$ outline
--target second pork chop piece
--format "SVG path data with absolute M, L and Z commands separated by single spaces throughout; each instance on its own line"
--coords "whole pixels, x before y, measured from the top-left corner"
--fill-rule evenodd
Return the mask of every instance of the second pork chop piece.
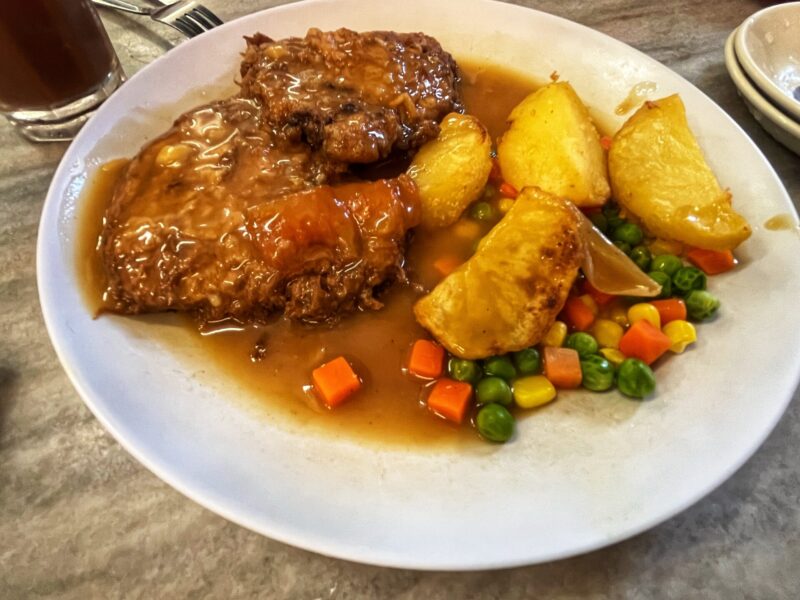
M 106 213 L 100 245 L 107 282 L 103 303 L 108 311 L 131 314 L 174 310 L 192 312 L 203 324 L 227 318 L 261 322 L 277 311 L 306 322 L 329 322 L 354 309 L 379 307 L 373 295 L 383 284 L 402 276 L 407 230 L 420 222 L 415 183 L 407 177 L 335 186 L 319 185 L 335 179 L 345 165 L 327 160 L 305 144 L 285 140 L 264 122 L 258 101 L 234 98 L 190 111 L 178 119 L 171 130 L 145 147 L 126 169 Z
M 247 39 L 248 44 L 241 67 L 241 92 L 243 96 L 262 100 L 269 122 L 285 131 L 301 137 L 313 147 L 322 149 L 329 158 L 348 163 L 369 163 L 384 158 L 394 150 L 411 150 L 436 137 L 439 123 L 447 113 L 462 110 L 459 91 L 459 72 L 455 61 L 435 39 L 420 33 L 374 32 L 358 33 L 344 28 L 330 33 L 311 28 L 304 38 L 289 38 L 277 41 L 260 34 Z

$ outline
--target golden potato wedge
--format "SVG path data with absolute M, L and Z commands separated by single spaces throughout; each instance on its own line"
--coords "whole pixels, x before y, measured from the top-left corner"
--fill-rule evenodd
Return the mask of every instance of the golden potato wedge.
M 622 127 L 614 137 L 609 154 L 609 172 L 614 195 L 620 204 L 641 221 L 650 232 L 659 237 L 678 241 L 701 248 L 721 250 L 732 249 L 750 236 L 751 230 L 745 219 L 732 208 L 730 192 L 722 189 L 707 163 L 686 119 L 684 105 L 677 94 L 652 102 L 646 102 Z
M 569 199 L 579 206 L 598 206 L 604 204 L 610 195 L 605 154 L 600 143 L 600 137 L 588 111 L 568 82 L 554 82 L 534 92 L 513 109 L 509 117 L 510 126 L 498 143 L 498 159 L 504 179 L 518 189 L 534 185 L 549 193 Z
M 525 188 L 507 214 L 483 239 L 472 257 L 439 283 L 433 291 L 415 304 L 414 313 L 417 321 L 454 355 L 464 358 L 475 359 L 521 349 L 539 342 L 551 326 L 564 304 L 583 257 L 578 211 L 569 201 L 555 197 L 536 188 Z
M 455 222 L 468 205 L 478 198 L 486 185 L 491 167 L 491 139 L 483 125 L 474 116 L 451 113 L 445 117 L 440 125 L 440 132 L 436 139 L 424 144 L 414 158 L 407 172 L 417 184 L 422 208 L 422 226 L 429 228 L 444 227 Z

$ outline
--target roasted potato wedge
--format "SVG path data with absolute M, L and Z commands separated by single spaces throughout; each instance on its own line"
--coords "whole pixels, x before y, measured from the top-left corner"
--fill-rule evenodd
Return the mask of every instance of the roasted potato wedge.
M 454 355 L 464 358 L 475 359 L 521 349 L 539 342 L 549 329 L 564 304 L 583 257 L 578 210 L 567 201 L 533 188 L 525 188 L 507 214 L 483 239 L 472 257 L 439 283 L 433 291 L 415 304 L 414 311 L 417 321 Z
M 614 137 L 609 154 L 609 171 L 615 198 L 634 216 L 641 220 L 649 231 L 657 236 L 702 248 L 720 250 L 732 249 L 750 236 L 751 230 L 745 219 L 732 208 L 730 192 L 722 189 L 707 163 L 686 119 L 684 106 L 678 94 L 657 101 L 645 103 L 622 127 Z
M 491 139 L 485 127 L 474 116 L 451 113 L 445 117 L 440 126 L 438 137 L 422 146 L 407 171 L 417 185 L 422 207 L 422 226 L 429 228 L 444 227 L 455 222 L 468 205 L 479 197 L 487 182 L 491 166 Z
M 587 109 L 568 82 L 554 82 L 534 92 L 513 109 L 509 117 L 509 128 L 498 143 L 498 159 L 504 179 L 518 189 L 530 186 L 537 186 L 547 192 L 569 199 L 579 206 L 598 206 L 604 204 L 610 195 L 605 154 L 600 143 L 600 137 Z

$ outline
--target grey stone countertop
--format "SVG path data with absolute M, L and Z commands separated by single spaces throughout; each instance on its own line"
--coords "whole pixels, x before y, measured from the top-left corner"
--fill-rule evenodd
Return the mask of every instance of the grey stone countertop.
M 294 598 L 606 598 L 797 598 L 800 587 L 800 403 L 796 400 L 761 449 L 732 478 L 700 502 L 660 526 L 612 547 L 553 563 L 493 572 L 427 573 L 362 566 L 306 552 L 260 536 L 205 510 L 166 485 L 128 455 L 101 427 L 72 388 L 50 344 L 39 309 L 35 277 L 35 246 L 39 216 L 50 179 L 67 145 L 26 143 L 4 121 L 0 126 L 0 472 L 0 598 L 237 597 Z M 557 0 L 517 2 L 577 21 L 628 43 L 669 66 L 704 91 L 739 123 L 770 160 L 796 204 L 800 201 L 800 159 L 771 139 L 748 114 L 724 68 L 723 44 L 730 31 L 767 3 L 743 0 L 713 2 L 646 0 Z M 178 34 L 164 26 L 116 13 L 102 12 L 112 39 L 129 76 L 180 41 Z M 225 20 L 279 3 L 270 0 L 207 0 L 206 4 Z

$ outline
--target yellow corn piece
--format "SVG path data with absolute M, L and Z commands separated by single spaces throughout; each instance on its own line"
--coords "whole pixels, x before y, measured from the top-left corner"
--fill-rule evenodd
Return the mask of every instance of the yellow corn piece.
M 607 309 L 607 318 L 616 323 L 624 328 L 628 326 L 629 324 L 626 307 L 624 305 L 615 303 Z
M 567 334 L 567 325 L 563 322 L 559 321 L 555 321 L 542 340 L 542 344 L 545 346 L 556 347 L 561 347 L 563 344 Z
M 663 332 L 671 341 L 670 351 L 676 353 L 681 353 L 685 350 L 687 346 L 695 342 L 697 338 L 695 327 L 690 323 L 684 320 L 674 320 L 664 325 Z
M 611 363 L 615 366 L 619 366 L 626 358 L 626 357 L 622 352 L 617 349 L 611 348 L 601 348 L 600 353 Z
M 661 329 L 661 323 L 660 314 L 656 308 L 652 304 L 646 303 L 639 303 L 631 306 L 628 310 L 627 317 L 631 325 L 641 320 L 648 320 L 656 329 Z
M 540 406 L 554 400 L 557 394 L 556 390 L 552 383 L 544 376 L 540 375 L 534 375 L 515 379 L 513 386 L 513 396 L 516 404 L 522 408 L 528 409 Z
M 620 340 L 624 333 L 624 328 L 620 324 L 608 319 L 599 319 L 593 324 L 592 332 L 600 347 L 612 348 L 614 349 L 618 348 Z
M 470 219 L 461 219 L 452 226 L 453 233 L 459 237 L 465 239 L 473 239 L 478 237 L 481 232 L 481 226 L 476 222 Z
M 599 308 L 596 302 L 592 296 L 587 294 L 582 295 L 578 298 L 591 310 L 592 314 L 596 317 L 599 311 Z
M 657 239 L 649 244 L 648 248 L 653 256 L 656 256 L 664 254 L 670 254 L 680 256 L 683 251 L 683 244 L 677 241 Z
M 497 204 L 499 210 L 502 214 L 506 214 L 511 208 L 514 204 L 514 199 L 504 197 L 499 200 Z

